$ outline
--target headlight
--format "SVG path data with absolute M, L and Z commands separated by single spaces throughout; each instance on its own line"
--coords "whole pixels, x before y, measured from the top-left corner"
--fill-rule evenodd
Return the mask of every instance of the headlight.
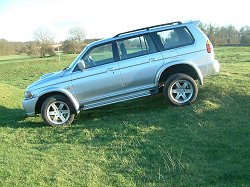
M 30 91 L 26 91 L 24 95 L 24 98 L 26 99 L 30 99 L 34 96 L 33 95 Z

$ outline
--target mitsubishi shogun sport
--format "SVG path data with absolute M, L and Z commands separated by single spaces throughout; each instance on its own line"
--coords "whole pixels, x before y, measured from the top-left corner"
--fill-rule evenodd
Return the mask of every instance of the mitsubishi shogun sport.
M 33 116 L 40 114 L 46 124 L 53 126 L 71 124 L 76 114 L 81 110 L 85 110 L 132 99 L 157 94 L 163 92 L 164 98 L 171 104 L 178 106 L 188 105 L 196 99 L 198 92 L 197 82 L 202 85 L 204 77 L 215 74 L 219 72 L 220 66 L 214 55 L 213 47 L 207 36 L 197 27 L 200 21 L 190 21 L 185 23 L 175 22 L 143 28 L 118 34 L 114 37 L 97 41 L 86 46 L 69 67 L 57 72 L 44 75 L 38 80 L 27 87 L 23 101 L 23 106 L 28 116 Z

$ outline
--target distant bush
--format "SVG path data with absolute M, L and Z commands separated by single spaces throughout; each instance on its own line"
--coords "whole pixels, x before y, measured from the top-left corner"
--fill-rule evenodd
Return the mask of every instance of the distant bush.
M 81 43 L 77 43 L 79 42 L 69 39 L 67 40 L 66 40 L 63 42 L 62 47 L 63 53 L 68 54 L 77 54 L 81 52 L 82 50 L 86 45 L 87 44 Z
M 38 41 L 34 41 L 32 42 L 28 42 L 26 46 L 27 55 L 34 57 L 38 57 L 42 58 L 48 56 L 52 56 L 56 55 L 53 47 L 51 44 L 45 44 Z

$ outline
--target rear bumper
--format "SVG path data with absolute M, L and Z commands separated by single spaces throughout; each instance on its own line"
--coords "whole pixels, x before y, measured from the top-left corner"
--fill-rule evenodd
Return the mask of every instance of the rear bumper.
M 37 100 L 37 98 L 34 98 L 30 99 L 24 99 L 22 102 L 23 107 L 26 112 L 26 115 L 30 117 L 36 116 L 35 115 L 35 107 Z
M 207 64 L 207 74 L 210 75 L 218 74 L 220 70 L 220 65 L 218 61 L 219 60 L 213 60 L 215 61 L 211 61 L 211 62 Z

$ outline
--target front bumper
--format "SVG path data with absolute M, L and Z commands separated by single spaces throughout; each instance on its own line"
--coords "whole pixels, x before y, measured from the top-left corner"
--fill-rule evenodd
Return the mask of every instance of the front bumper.
M 30 99 L 23 99 L 22 103 L 23 107 L 26 112 L 26 115 L 30 117 L 32 117 L 36 115 L 35 113 L 35 109 L 36 103 L 38 99 L 39 98 L 34 98 Z

